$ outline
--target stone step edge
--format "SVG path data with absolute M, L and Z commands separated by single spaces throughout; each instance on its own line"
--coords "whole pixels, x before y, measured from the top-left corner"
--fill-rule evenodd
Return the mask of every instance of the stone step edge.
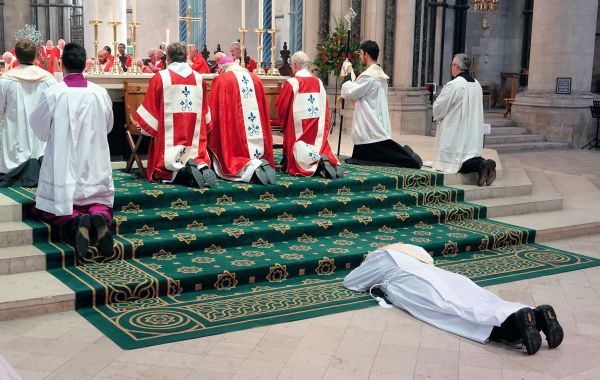
M 0 248 L 0 276 L 31 272 L 42 271 L 46 271 L 46 262 L 45 253 L 33 245 L 23 245 L 20 246 Z
M 535 194 L 503 198 L 487 199 L 477 200 L 476 204 L 482 205 L 487 207 L 487 217 L 490 218 L 526 214 L 561 210 L 563 206 L 563 197 L 558 193 L 544 193 L 542 194 Z

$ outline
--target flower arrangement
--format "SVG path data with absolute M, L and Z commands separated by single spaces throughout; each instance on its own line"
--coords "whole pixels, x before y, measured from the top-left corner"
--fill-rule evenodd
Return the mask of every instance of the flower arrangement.
M 15 32 L 15 37 L 16 41 L 23 39 L 29 39 L 37 45 L 42 45 L 44 42 L 42 38 L 41 33 L 37 30 L 35 26 L 29 24 L 25 24 L 23 28 L 20 29 Z
M 337 23 L 335 30 L 329 35 L 325 35 L 321 41 L 317 45 L 317 55 L 314 61 L 315 69 L 320 77 L 326 77 L 332 73 L 338 75 L 341 69 L 343 61 L 347 58 L 352 63 L 354 71 L 358 74 L 360 65 L 359 58 L 359 42 L 356 38 L 351 38 L 348 54 L 346 53 L 347 39 L 347 32 L 342 23 Z

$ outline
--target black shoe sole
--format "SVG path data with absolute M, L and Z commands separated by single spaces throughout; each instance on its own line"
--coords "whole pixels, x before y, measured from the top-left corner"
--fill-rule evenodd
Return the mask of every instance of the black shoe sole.
M 107 224 L 107 223 L 102 215 L 92 215 L 91 220 L 92 224 L 97 233 L 98 239 L 96 245 L 102 256 L 106 257 L 110 257 L 114 254 L 113 245 L 113 237 Z
M 323 177 L 329 179 L 333 179 L 337 177 L 336 171 L 329 161 L 329 157 L 323 156 L 320 161 L 318 167 L 318 173 Z
M 262 164 L 261 166 L 267 178 L 268 185 L 269 184 L 276 184 L 276 172 L 267 161 L 263 159 L 264 160 L 261 160 Z
M 207 167 L 204 168 L 200 170 L 204 183 L 205 187 L 213 188 L 217 187 L 217 177 L 215 172 L 211 169 Z
M 546 337 L 548 343 L 548 347 L 551 349 L 558 347 L 562 343 L 564 336 L 564 332 L 557 319 L 556 314 L 552 306 L 548 305 L 540 305 L 535 310 L 537 329 L 542 331 Z
M 404 145 L 403 147 L 407 154 L 415 161 L 418 166 L 417 169 L 420 169 L 423 165 L 423 163 L 422 158 L 407 145 Z
M 485 183 L 488 187 L 489 186 L 495 181 L 496 177 L 496 163 L 492 160 L 486 160 L 486 176 Z
M 541 347 L 542 339 L 536 327 L 536 319 L 534 310 L 530 308 L 524 308 L 519 310 L 515 313 L 516 325 L 521 336 L 525 347 L 528 354 L 531 355 L 535 354 Z
M 91 226 L 91 219 L 89 215 L 83 215 L 78 218 L 77 224 L 77 229 L 74 241 L 75 249 L 76 253 L 80 258 L 84 258 L 86 256 L 89 246 L 90 242 L 89 237 L 89 230 Z M 87 232 L 87 238 L 85 237 L 84 232 Z
M 267 176 L 262 167 L 263 166 L 259 166 L 259 167 L 255 169 L 253 177 L 255 178 L 255 182 L 267 186 L 269 183 Z

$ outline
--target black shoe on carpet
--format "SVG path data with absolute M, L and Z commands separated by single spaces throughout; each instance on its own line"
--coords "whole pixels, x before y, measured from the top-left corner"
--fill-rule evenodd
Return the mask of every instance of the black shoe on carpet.
M 267 176 L 262 166 L 260 166 L 255 169 L 253 176 L 254 181 L 252 182 L 264 185 L 268 185 L 269 183 Z
M 335 167 L 336 177 L 337 178 L 343 178 L 344 174 L 344 171 L 341 165 L 338 163 L 339 164 Z
M 193 178 L 193 182 L 192 186 L 196 186 L 203 189 L 205 181 L 202 175 L 202 174 L 198 168 L 196 163 L 193 159 L 189 159 L 186 164 L 185 170 L 188 175 L 188 178 Z
M 322 156 L 319 162 L 317 169 L 318 174 L 323 177 L 329 179 L 333 179 L 337 177 L 336 169 L 332 166 L 327 156 Z
M 106 220 L 103 215 L 96 214 L 91 217 L 91 223 L 95 230 L 97 235 L 97 240 L 96 245 L 102 256 L 106 257 L 110 257 L 114 254 L 113 247 L 113 237 L 110 231 Z
M 485 183 L 488 187 L 489 186 L 495 181 L 496 177 L 496 165 L 495 161 L 491 160 L 487 159 L 489 160 L 485 160 L 486 172 L 486 178 Z
M 542 340 L 540 335 L 536 327 L 536 319 L 534 310 L 527 307 L 519 310 L 515 313 L 516 326 L 522 338 L 525 347 L 529 355 L 533 355 L 540 349 Z
M 261 166 L 267 178 L 268 182 L 268 184 L 276 184 L 276 172 L 267 161 L 263 159 L 263 160 L 260 161 L 262 162 Z
M 213 170 L 208 167 L 204 167 L 200 169 L 200 172 L 202 176 L 204 185 L 207 187 L 212 188 L 217 187 L 217 178 L 216 174 Z
M 74 244 L 75 250 L 77 254 L 80 258 L 84 258 L 87 253 L 89 247 L 90 241 L 90 237 L 89 230 L 91 226 L 91 220 L 90 215 L 85 214 L 80 216 L 73 221 L 75 227 Z
M 564 337 L 564 332 L 557 319 L 556 314 L 552 306 L 548 305 L 541 305 L 535 308 L 535 313 L 537 330 L 543 332 L 546 337 L 547 342 L 550 349 L 558 347 L 561 343 Z
M 415 152 L 407 145 L 404 145 L 403 147 L 406 153 L 415 161 L 418 166 L 417 169 L 419 169 L 423 166 L 423 162 L 420 156 Z

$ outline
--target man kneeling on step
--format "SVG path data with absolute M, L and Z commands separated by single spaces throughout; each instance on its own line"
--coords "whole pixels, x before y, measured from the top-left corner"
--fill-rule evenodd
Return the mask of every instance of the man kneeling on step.
M 112 210 L 114 198 L 114 187 L 107 134 L 112 130 L 113 122 L 112 103 L 106 89 L 87 81 L 82 73 L 86 63 L 86 53 L 83 47 L 73 43 L 65 44 L 62 57 L 64 81 L 49 88 L 41 94 L 39 103 L 30 116 L 30 126 L 38 138 L 47 143 L 41 168 L 36 196 L 36 210 L 40 212 L 42 217 L 61 229 L 63 236 L 72 242 L 79 257 L 84 257 L 88 250 L 91 235 L 96 238 L 96 243 L 101 254 L 107 258 L 113 255 L 113 238 L 109 229 L 112 218 Z
M 541 348 L 542 339 L 539 330 L 545 334 L 550 349 L 558 347 L 565 336 L 551 305 L 541 305 L 534 309 L 520 303 L 505 301 L 464 276 L 435 267 L 432 258 L 423 248 L 408 244 L 397 243 L 389 245 L 370 253 L 362 264 L 344 278 L 344 287 L 357 291 L 370 291 L 377 286 L 392 304 L 405 310 L 418 319 L 444 330 L 481 343 L 486 343 L 491 340 L 506 343 L 514 347 L 518 345 L 523 345 L 530 356 Z M 382 306 L 386 306 L 384 299 L 376 298 Z

